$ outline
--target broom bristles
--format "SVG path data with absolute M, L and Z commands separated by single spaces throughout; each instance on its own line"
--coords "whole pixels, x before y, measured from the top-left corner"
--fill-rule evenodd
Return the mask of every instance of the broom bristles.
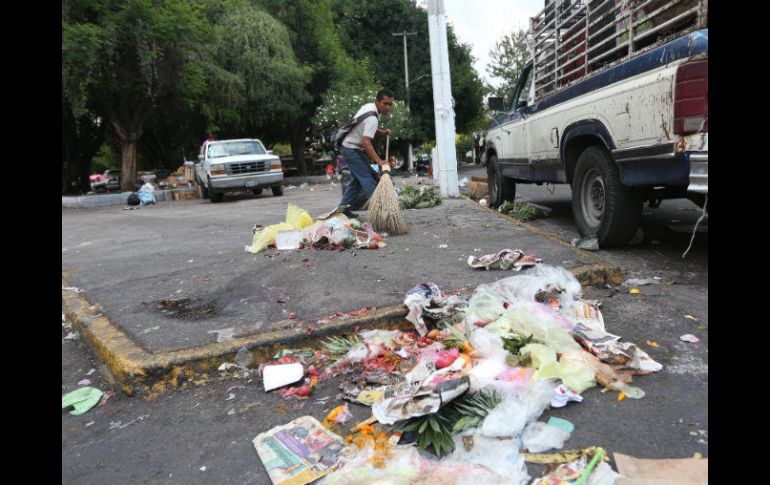
M 382 176 L 372 196 L 369 201 L 368 216 L 368 220 L 376 232 L 387 232 L 394 235 L 406 234 L 408 231 L 408 227 L 400 208 L 400 204 L 389 172 L 385 172 Z

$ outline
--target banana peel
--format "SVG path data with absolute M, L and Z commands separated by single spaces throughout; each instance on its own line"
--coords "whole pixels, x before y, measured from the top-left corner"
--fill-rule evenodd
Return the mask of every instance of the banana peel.
M 545 454 L 523 453 L 522 454 L 526 462 L 540 464 L 561 464 L 570 462 L 584 457 L 588 458 L 594 455 L 600 447 L 593 446 L 584 449 L 568 450 L 558 453 Z M 605 450 L 603 457 L 603 461 L 609 461 L 608 454 Z

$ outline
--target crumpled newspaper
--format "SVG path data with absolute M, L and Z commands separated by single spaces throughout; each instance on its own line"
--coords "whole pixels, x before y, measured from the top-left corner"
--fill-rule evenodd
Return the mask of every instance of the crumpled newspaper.
M 372 405 L 372 415 L 382 424 L 394 424 L 395 422 L 434 413 L 443 405 L 467 391 L 470 385 L 469 376 L 462 377 L 460 373 L 463 363 L 462 359 L 458 359 L 453 365 L 437 371 L 432 363 L 422 362 L 406 375 L 405 385 L 387 389 L 385 399 Z
M 574 336 L 587 350 L 604 362 L 618 369 L 631 369 L 648 372 L 656 372 L 662 369 L 662 365 L 654 360 L 644 351 L 631 342 L 619 342 L 621 337 L 607 332 L 598 328 L 591 328 L 583 323 L 577 323 L 573 329 Z
M 424 283 L 416 286 L 407 292 L 406 296 L 403 303 L 409 310 L 406 319 L 415 325 L 416 329 L 421 336 L 425 336 L 428 332 L 423 317 L 426 316 L 433 319 L 439 319 L 449 316 L 457 311 L 468 302 L 462 297 L 457 295 L 445 296 L 438 286 L 434 283 Z
M 482 268 L 488 270 L 496 264 L 503 270 L 511 269 L 514 271 L 519 271 L 525 268 L 533 266 L 543 261 L 541 259 L 530 255 L 525 255 L 522 250 L 504 249 L 496 253 L 475 257 L 472 255 L 468 257 L 467 264 L 473 268 L 477 269 Z

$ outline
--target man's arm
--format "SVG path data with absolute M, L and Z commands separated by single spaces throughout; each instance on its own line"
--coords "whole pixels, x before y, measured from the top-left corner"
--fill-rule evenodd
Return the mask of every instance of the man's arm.
M 386 162 L 382 160 L 376 152 L 373 146 L 372 142 L 372 138 L 364 136 L 363 139 L 363 145 L 366 153 L 372 161 L 376 163 L 381 166 L 385 164 Z

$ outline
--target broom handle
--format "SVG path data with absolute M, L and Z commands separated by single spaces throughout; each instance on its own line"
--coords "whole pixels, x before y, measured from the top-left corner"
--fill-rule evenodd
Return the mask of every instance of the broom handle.
M 387 136 L 386 139 L 386 146 L 385 159 L 386 163 L 389 163 L 389 146 L 390 136 Z

